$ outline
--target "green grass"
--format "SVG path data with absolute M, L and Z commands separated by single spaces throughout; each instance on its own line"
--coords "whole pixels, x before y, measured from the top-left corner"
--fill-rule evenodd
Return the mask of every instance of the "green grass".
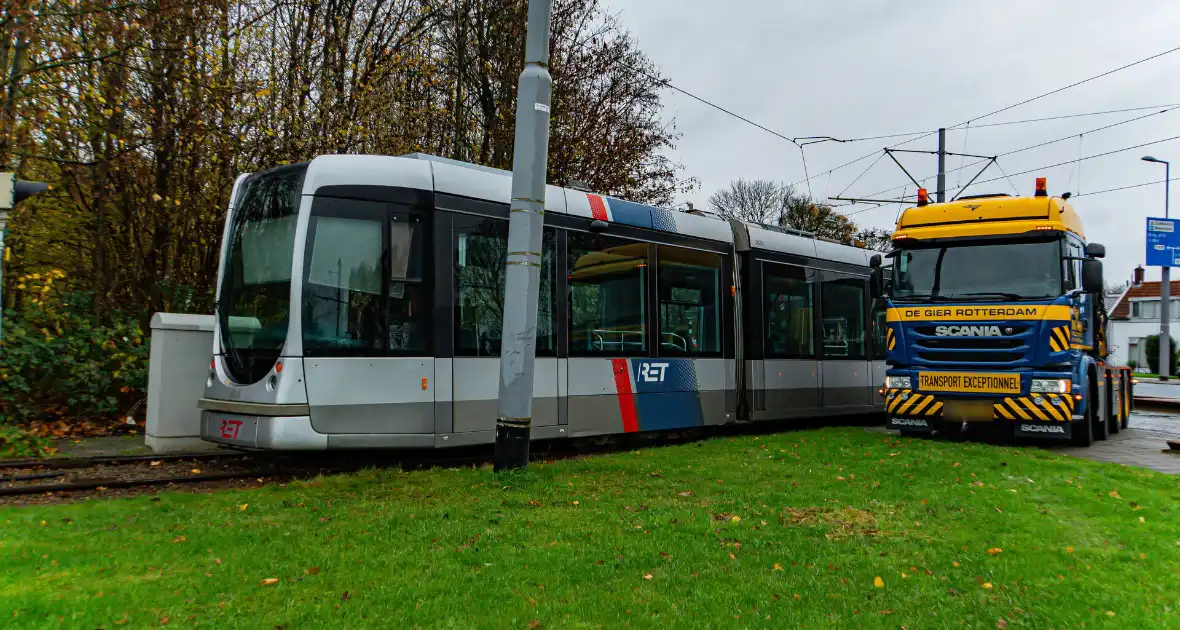
M 757 437 L 740 437 L 534 466 L 528 472 L 496 477 L 487 468 L 420 472 L 374 471 L 279 487 L 204 495 L 178 494 L 58 506 L 0 509 L 0 626 L 41 628 L 158 627 L 287 628 L 899 627 L 1180 628 L 1180 478 L 1135 468 L 1088 462 L 1037 449 L 899 439 L 858 429 L 835 428 Z

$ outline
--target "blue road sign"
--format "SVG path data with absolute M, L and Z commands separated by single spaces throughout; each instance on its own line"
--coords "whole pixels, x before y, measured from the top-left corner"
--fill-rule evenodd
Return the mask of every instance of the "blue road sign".
M 1146 266 L 1173 267 L 1180 267 L 1180 230 L 1177 226 L 1178 220 L 1159 218 L 1147 218 L 1146 246 L 1147 244 L 1146 261 Z

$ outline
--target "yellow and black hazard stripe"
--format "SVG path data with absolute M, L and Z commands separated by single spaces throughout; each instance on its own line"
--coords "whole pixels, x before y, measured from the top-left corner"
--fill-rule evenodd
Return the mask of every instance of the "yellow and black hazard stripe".
M 1074 400 L 1069 394 L 1046 393 L 1031 397 L 1012 397 L 999 400 L 994 405 L 994 417 L 1007 420 L 1048 421 L 1068 422 L 1072 419 L 1074 407 Z M 1036 403 L 1038 398 L 1042 404 Z
M 886 409 L 889 414 L 897 416 L 909 416 L 932 417 L 942 415 L 943 403 L 937 400 L 934 395 L 921 394 L 905 389 L 892 389 L 886 391 Z
M 895 349 L 896 345 L 896 338 L 895 333 L 893 327 L 886 327 L 886 344 L 887 350 L 891 351 Z
M 1053 327 L 1050 331 L 1050 340 L 1049 344 L 1052 352 L 1063 352 L 1070 349 L 1071 345 L 1071 339 L 1069 325 Z

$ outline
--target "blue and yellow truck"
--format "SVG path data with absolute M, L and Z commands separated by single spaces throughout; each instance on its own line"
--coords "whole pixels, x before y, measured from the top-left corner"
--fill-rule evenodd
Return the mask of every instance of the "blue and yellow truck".
M 910 434 L 961 430 L 981 424 L 1019 436 L 1068 440 L 1083 447 L 1125 428 L 1131 408 L 1131 375 L 1128 369 L 1107 366 L 1102 262 L 1104 246 L 1086 241 L 1080 217 L 1067 200 L 1070 195 L 1048 196 L 1045 178 L 1037 178 L 1034 197 L 995 195 L 965 197 L 946 203 L 929 203 L 925 190 L 920 190 L 917 206 L 902 211 L 892 237 L 891 266 L 874 256 L 872 286 L 882 318 L 878 334 L 887 348 L 887 373 L 879 393 L 885 398 L 888 427 Z

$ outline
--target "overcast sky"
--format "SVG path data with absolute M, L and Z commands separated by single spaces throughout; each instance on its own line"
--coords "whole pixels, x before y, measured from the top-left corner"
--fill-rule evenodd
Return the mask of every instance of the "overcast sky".
M 611 12 L 617 12 L 644 50 L 675 85 L 728 108 L 789 137 L 828 135 L 849 138 L 950 127 L 1003 107 L 1180 45 L 1180 2 L 1173 0 L 1114 2 L 1107 0 L 1004 0 L 949 2 L 942 0 L 731 0 L 725 5 L 714 0 L 602 0 Z M 1069 140 L 999 159 L 1007 174 L 1039 169 L 1010 179 L 1021 194 L 1032 194 L 1035 177 L 1047 177 L 1051 194 L 1072 191 L 1089 239 L 1107 245 L 1106 275 L 1109 283 L 1125 279 L 1144 258 L 1145 217 L 1163 215 L 1164 184 L 1090 196 L 1085 193 L 1164 179 L 1164 166 L 1138 160 L 1148 154 L 1178 163 L 1173 177 L 1180 177 L 1180 139 L 1056 168 L 1039 167 L 1180 135 L 1179 109 L 1078 138 L 1076 134 L 1146 114 L 1152 110 L 948 132 L 949 151 L 993 155 L 1072 135 Z M 705 206 L 709 195 L 735 178 L 768 178 L 792 183 L 805 179 L 799 148 L 673 91 L 665 95 L 665 113 L 683 135 L 672 156 L 702 182 L 698 190 L 677 200 Z M 1051 116 L 1180 103 L 1180 51 L 982 120 L 975 125 Z M 818 198 L 839 195 L 877 156 L 828 174 L 829 169 L 906 138 L 820 145 L 805 148 L 812 192 Z M 864 196 L 909 182 L 897 166 L 885 157 L 846 191 L 847 196 Z M 867 205 L 842 208 L 864 225 L 892 228 L 899 208 L 895 205 L 869 209 Z M 937 170 L 934 155 L 911 155 L 901 158 L 916 178 L 932 177 Z M 971 187 L 967 194 L 1016 192 L 1006 179 Z M 949 187 L 967 183 L 976 169 L 948 174 Z M 935 150 L 935 136 L 903 147 Z M 979 180 L 1003 176 L 993 165 Z M 959 168 L 961 158 L 951 157 L 947 168 Z M 1148 279 L 1158 279 L 1158 269 L 1149 269 Z M 901 188 L 882 194 L 901 195 Z

